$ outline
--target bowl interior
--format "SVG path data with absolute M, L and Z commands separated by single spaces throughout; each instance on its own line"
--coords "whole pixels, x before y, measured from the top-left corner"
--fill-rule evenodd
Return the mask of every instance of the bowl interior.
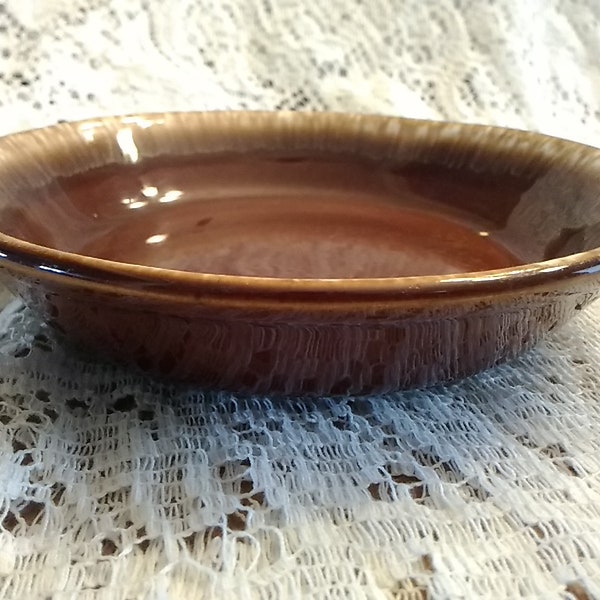
M 11 169 L 4 167 L 3 200 L 0 206 L 0 232 L 48 248 L 116 261 L 195 272 L 285 278 L 357 278 L 452 274 L 497 269 L 559 257 L 599 246 L 598 172 L 568 156 L 569 143 L 548 149 L 545 138 L 529 137 L 525 150 L 514 143 L 528 134 L 513 132 L 471 138 L 460 129 L 452 144 L 437 136 L 436 124 L 430 124 L 432 135 L 417 139 L 408 124 L 391 136 L 343 129 L 335 140 L 327 130 L 325 147 L 311 129 L 300 127 L 283 142 L 268 141 L 277 126 L 275 118 L 269 129 L 257 128 L 241 143 L 224 132 L 215 147 L 195 147 L 194 139 L 202 140 L 207 121 L 189 124 L 190 145 L 161 144 L 152 127 L 128 127 L 124 138 L 122 124 L 103 124 L 93 137 L 72 126 L 60 149 L 80 158 L 76 165 L 48 168 L 53 148 L 38 152 L 35 160 L 19 159 L 21 178 L 11 177 Z M 50 130 L 25 134 L 21 141 L 32 144 L 59 134 Z M 180 131 L 185 121 L 179 120 L 173 131 Z M 45 182 L 36 177 L 45 168 Z M 152 152 L 143 148 L 153 141 Z

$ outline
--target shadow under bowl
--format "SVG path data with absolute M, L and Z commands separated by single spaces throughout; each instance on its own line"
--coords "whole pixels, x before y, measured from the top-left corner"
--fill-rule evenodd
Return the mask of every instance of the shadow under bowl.
M 600 266 L 600 150 L 532 133 L 488 127 L 350 114 L 218 112 L 157 114 L 96 119 L 16 134 L 0 139 L 0 267 L 9 286 L 64 336 L 156 374 L 239 391 L 267 393 L 362 394 L 387 391 L 466 376 L 519 354 L 598 296 Z

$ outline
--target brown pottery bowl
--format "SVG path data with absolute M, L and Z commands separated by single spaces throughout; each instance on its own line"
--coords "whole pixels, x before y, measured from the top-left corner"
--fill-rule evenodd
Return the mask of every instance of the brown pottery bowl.
M 158 114 L 96 119 L 16 134 L 0 139 L 0 267 L 9 286 L 66 337 L 158 374 L 236 391 L 323 394 L 361 394 L 386 391 L 466 376 L 519 354 L 598 296 L 600 264 L 600 150 L 536 134 L 488 127 L 342 114 L 219 112 Z

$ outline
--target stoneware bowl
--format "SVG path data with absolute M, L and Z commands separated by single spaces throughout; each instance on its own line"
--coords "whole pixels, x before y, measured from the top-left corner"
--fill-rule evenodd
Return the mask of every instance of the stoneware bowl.
M 322 394 L 360 394 L 386 391 L 466 376 L 515 356 L 597 297 L 600 267 L 600 150 L 540 135 L 479 126 L 414 121 L 386 117 L 333 114 L 231 112 L 158 114 L 91 120 L 12 135 L 0 140 L 0 265 L 9 285 L 66 338 L 158 374 L 238 391 Z

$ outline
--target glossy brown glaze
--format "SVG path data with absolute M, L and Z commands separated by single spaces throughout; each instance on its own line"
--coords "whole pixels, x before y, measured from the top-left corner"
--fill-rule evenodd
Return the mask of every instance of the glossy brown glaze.
M 448 173 L 434 168 L 417 173 L 350 157 L 304 157 L 243 155 L 164 157 L 132 165 L 112 165 L 58 180 L 39 191 L 36 211 L 27 210 L 28 202 L 12 208 L 5 230 L 8 234 L 57 249 L 115 261 L 194 272 L 263 277 L 314 278 L 368 278 L 434 275 L 502 268 L 523 262 L 494 239 L 500 229 L 495 221 L 461 208 L 491 193 L 498 204 L 517 202 L 519 190 L 531 184 L 524 180 L 518 189 L 513 180 L 447 182 Z M 448 184 L 448 195 L 443 197 L 431 184 L 439 181 Z M 56 214 L 64 213 L 63 226 L 56 228 Z
M 378 392 L 468 375 L 518 354 L 596 297 L 600 259 L 599 152 L 591 148 L 523 132 L 380 117 L 323 114 L 199 113 L 129 117 L 66 125 L 0 139 L 0 259 L 14 287 L 67 337 L 96 347 L 150 371 L 229 389 L 262 392 L 329 394 Z

